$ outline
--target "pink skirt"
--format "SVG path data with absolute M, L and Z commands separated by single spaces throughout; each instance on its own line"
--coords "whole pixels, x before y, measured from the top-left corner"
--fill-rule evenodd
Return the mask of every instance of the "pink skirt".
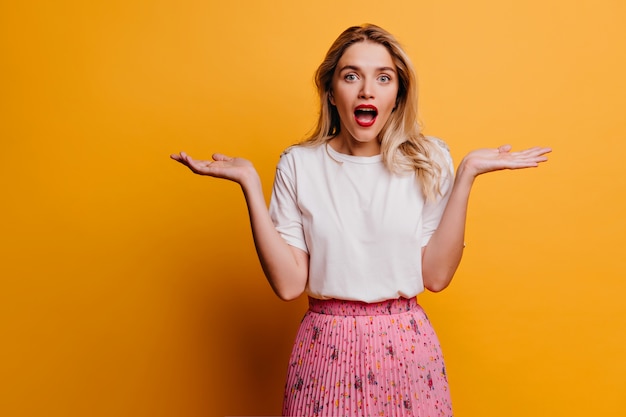
M 392 300 L 372 304 L 360 302 L 336 300 L 320 300 L 309 298 L 309 306 L 297 334 L 289 365 L 283 407 L 283 416 L 299 417 L 320 416 L 413 416 L 452 416 L 451 401 L 444 363 L 438 339 L 427 317 L 415 298 Z

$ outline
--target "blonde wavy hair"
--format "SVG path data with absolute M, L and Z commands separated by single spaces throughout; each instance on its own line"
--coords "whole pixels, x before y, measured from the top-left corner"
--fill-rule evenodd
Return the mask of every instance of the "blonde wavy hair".
M 380 134 L 381 151 L 385 165 L 390 171 L 396 173 L 414 171 L 420 182 L 423 194 L 430 200 L 440 193 L 439 183 L 444 170 L 437 161 L 443 161 L 442 154 L 445 144 L 437 139 L 427 137 L 422 134 L 418 119 L 417 81 L 413 66 L 408 56 L 393 35 L 376 25 L 365 24 L 348 28 L 334 41 L 316 72 L 315 81 L 319 96 L 321 108 L 316 126 L 310 136 L 299 144 L 307 146 L 323 144 L 340 132 L 340 121 L 337 109 L 330 101 L 333 75 L 340 59 L 347 48 L 356 43 L 367 41 L 374 42 L 385 46 L 395 63 L 399 79 L 399 86 L 395 108 Z

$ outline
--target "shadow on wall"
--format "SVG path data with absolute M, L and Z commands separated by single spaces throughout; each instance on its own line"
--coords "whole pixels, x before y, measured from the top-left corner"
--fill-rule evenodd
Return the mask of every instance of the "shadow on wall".
M 187 344 L 191 354 L 189 359 L 191 367 L 190 389 L 196 393 L 197 415 L 280 415 L 286 374 L 291 347 L 299 324 L 307 306 L 306 295 L 293 302 L 284 302 L 274 295 L 254 257 L 249 257 L 249 261 L 231 263 L 239 266 L 235 269 L 213 268 L 207 273 L 199 273 L 203 267 L 192 268 L 183 285 L 182 307 L 185 311 Z

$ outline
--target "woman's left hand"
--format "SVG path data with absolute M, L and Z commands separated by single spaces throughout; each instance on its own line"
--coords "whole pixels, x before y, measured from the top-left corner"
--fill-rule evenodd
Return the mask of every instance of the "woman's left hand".
M 547 161 L 547 154 L 551 152 L 551 148 L 543 147 L 535 147 L 520 151 L 511 152 L 511 145 L 503 145 L 495 149 L 481 149 L 473 151 L 466 155 L 459 167 L 459 174 L 461 171 L 473 177 L 489 172 L 507 169 L 519 169 L 536 167 L 541 163 Z

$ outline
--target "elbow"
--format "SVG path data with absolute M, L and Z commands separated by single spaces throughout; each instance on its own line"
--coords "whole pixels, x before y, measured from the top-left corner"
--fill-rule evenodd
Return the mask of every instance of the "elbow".
M 299 285 L 292 281 L 291 285 L 273 286 L 273 289 L 276 295 L 283 301 L 292 301 L 300 297 L 304 293 L 305 289 L 305 285 Z
M 450 280 L 437 280 L 434 282 L 424 282 L 424 287 L 431 292 L 437 293 L 442 291 L 448 287 L 450 283 Z
M 298 298 L 302 295 L 303 291 L 288 291 L 282 290 L 284 291 L 275 291 L 276 295 L 278 296 L 280 300 L 287 302 L 292 301 Z
M 450 284 L 454 274 L 454 270 L 450 273 L 430 274 L 424 274 L 423 279 L 424 287 L 428 290 L 435 293 L 440 292 L 447 288 Z
M 431 262 L 429 263 L 424 263 L 422 267 L 422 275 L 424 287 L 431 292 L 441 292 L 449 286 L 456 272 L 459 263 L 458 261 L 450 264 L 436 263 Z
M 274 273 L 267 268 L 264 268 L 264 272 L 268 282 L 276 296 L 283 301 L 292 301 L 300 297 L 305 292 L 308 277 L 307 270 L 301 273 L 297 271 L 288 271 L 285 273 L 282 271 L 274 271 Z

